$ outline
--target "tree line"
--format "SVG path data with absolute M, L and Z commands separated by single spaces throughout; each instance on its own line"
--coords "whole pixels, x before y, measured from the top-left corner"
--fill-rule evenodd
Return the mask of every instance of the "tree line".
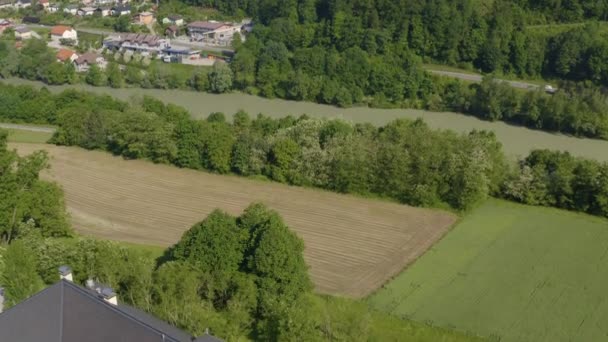
M 246 112 L 236 113 L 233 124 L 226 121 L 222 113 L 211 114 L 207 120 L 193 120 L 185 109 L 145 97 L 136 105 L 127 107 L 122 111 L 84 106 L 77 103 L 57 113 L 58 130 L 51 141 L 61 145 L 72 145 L 95 149 L 104 149 L 131 159 L 142 158 L 194 169 L 203 169 L 222 174 L 233 173 L 245 176 L 262 176 L 275 181 L 294 185 L 318 187 L 339 192 L 386 197 L 408 204 L 466 209 L 497 188 L 504 162 L 499 143 L 492 134 L 477 131 L 462 135 L 447 131 L 433 131 L 422 121 L 398 120 L 380 128 L 365 124 L 353 124 L 338 120 L 320 120 L 306 117 L 274 119 L 261 115 L 252 120 Z
M 129 104 L 109 96 L 69 90 L 54 95 L 44 88 L 37 90 L 29 86 L 0 85 L 0 119 L 19 122 L 48 123 L 60 126 L 51 141 L 57 144 L 79 146 L 89 149 L 103 149 L 130 159 L 148 159 L 158 163 L 167 163 L 186 168 L 205 170 L 222 174 L 230 173 L 251 177 L 262 177 L 287 184 L 316 187 L 338 192 L 383 197 L 414 205 L 467 210 L 487 196 L 505 197 L 526 203 L 556 206 L 607 217 L 608 211 L 589 197 L 576 198 L 577 205 L 565 206 L 554 200 L 541 201 L 527 200 L 527 195 L 514 195 L 507 184 L 529 171 L 520 165 L 511 165 L 504 156 L 501 146 L 492 133 L 475 131 L 465 134 L 430 129 L 423 121 L 397 120 L 382 127 L 335 120 L 312 119 L 306 116 L 275 119 L 260 114 L 254 118 L 242 111 L 235 114 L 229 123 L 223 113 L 213 113 L 205 120 L 194 120 L 184 108 L 146 97 Z M 589 173 L 585 182 L 597 185 L 594 196 L 601 199 L 607 196 L 604 176 L 606 164 L 584 159 L 600 172 Z M 554 168 L 548 168 L 545 176 L 536 178 L 535 184 L 556 178 Z M 512 89 L 493 82 L 484 82 L 480 87 L 503 87 L 504 92 Z M 570 186 L 563 181 L 551 185 Z M 536 94 L 531 92 L 525 95 L 530 97 Z

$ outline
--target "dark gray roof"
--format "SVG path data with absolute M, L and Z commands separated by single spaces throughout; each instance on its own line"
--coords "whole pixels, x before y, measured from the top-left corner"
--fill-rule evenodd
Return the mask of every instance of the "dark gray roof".
M 21 303 L 0 314 L 0 341 L 37 342 L 41 341 L 50 342 L 103 342 L 107 341 L 118 342 L 144 341 L 148 342 L 192 342 L 192 337 L 188 334 L 137 309 L 124 304 L 114 305 L 106 302 L 96 293 L 74 284 L 66 280 L 62 280 L 56 284 L 42 291 Z

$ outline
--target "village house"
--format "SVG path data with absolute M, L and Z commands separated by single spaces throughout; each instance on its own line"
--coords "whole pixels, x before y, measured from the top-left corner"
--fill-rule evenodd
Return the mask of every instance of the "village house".
M 229 42 L 235 33 L 240 31 L 240 27 L 229 23 L 224 23 L 213 21 L 196 21 L 187 25 L 188 33 L 191 39 L 197 41 L 203 41 L 219 43 L 224 42 Z
M 151 54 L 149 53 L 157 54 L 165 49 L 170 48 L 170 43 L 168 39 L 162 38 L 154 35 L 146 34 L 127 33 L 111 37 L 104 41 L 104 47 L 110 50 L 131 51 L 146 54 Z
M 50 4 L 46 9 L 48 12 L 53 13 L 58 12 L 60 10 L 61 6 L 60 4 L 54 3 L 52 4 Z
M 56 57 L 58 62 L 66 62 L 73 63 L 78 57 L 78 56 L 74 51 L 67 49 L 61 49 L 57 52 Z
M 32 38 L 32 31 L 28 28 L 24 26 L 20 26 L 16 28 L 15 29 L 15 38 L 19 40 L 24 40 Z
M 5 30 L 7 28 L 12 27 L 12 22 L 6 19 L 0 19 L 0 34 L 2 34 Z
M 111 7 L 107 6 L 100 6 L 95 10 L 96 14 L 100 15 L 101 17 L 105 17 L 109 16 L 111 11 Z
M 49 0 L 38 0 L 38 4 L 45 10 L 47 10 L 49 6 Z
M 59 44 L 63 40 L 67 40 L 76 43 L 77 41 L 77 31 L 71 27 L 62 25 L 58 25 L 51 28 L 51 40 Z
M 69 5 L 65 7 L 63 11 L 66 13 L 73 14 L 71 15 L 76 15 L 78 10 L 78 6 L 76 5 Z
M 74 64 L 77 72 L 87 72 L 92 65 L 96 65 L 102 70 L 106 68 L 107 63 L 103 56 L 97 54 L 92 52 L 88 52 L 81 55 L 76 59 L 74 60 Z
M 35 16 L 24 16 L 22 19 L 22 23 L 25 24 L 37 24 L 40 22 L 40 18 Z
M 165 25 L 171 25 L 178 26 L 182 26 L 184 23 L 183 17 L 180 15 L 170 15 L 167 17 L 163 18 L 162 23 Z
M 0 9 L 10 8 L 13 7 L 13 1 L 11 0 L 0 0 Z
M 147 25 L 151 24 L 154 20 L 154 16 L 152 13 L 148 12 L 141 12 L 135 16 L 134 21 L 136 23 L 144 25 Z
M 111 5 L 114 4 L 115 1 L 113 0 L 95 0 L 94 3 L 97 6 Z
M 176 38 L 179 34 L 179 28 L 175 25 L 171 25 L 165 29 L 165 36 L 169 37 L 170 38 Z
M 76 283 L 70 267 L 60 265 L 58 277 L 59 281 L 4 311 L 4 304 L 9 301 L 8 292 L 0 287 L 0 341 L 7 342 L 109 342 L 129 341 L 162 342 L 221 342 L 223 341 L 207 333 L 197 336 L 193 336 L 141 310 L 123 303 L 117 294 L 113 289 L 90 278 L 86 280 L 84 288 Z
M 26 8 L 31 6 L 32 2 L 32 0 L 19 0 L 14 3 L 14 7 L 18 9 L 22 8 Z
M 83 7 L 79 9 L 78 8 L 77 15 L 80 16 L 92 16 L 95 12 L 96 8 L 92 7 Z
M 113 16 L 131 15 L 131 10 L 130 6 L 126 5 L 117 5 L 119 6 L 112 7 L 110 13 Z

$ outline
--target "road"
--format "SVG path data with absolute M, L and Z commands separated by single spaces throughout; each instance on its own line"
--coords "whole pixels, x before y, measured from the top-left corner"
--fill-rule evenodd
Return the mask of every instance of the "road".
M 439 75 L 456 78 L 469 81 L 477 82 L 481 82 L 483 77 L 482 75 L 476 74 L 461 73 L 448 71 L 443 71 L 428 69 L 425 70 L 428 72 Z M 536 90 L 541 86 L 534 84 L 517 81 L 513 81 L 497 79 L 497 81 L 506 82 L 511 86 L 515 88 L 523 89 L 528 90 Z
M 31 125 L 16 124 L 4 123 L 0 123 L 0 128 L 9 129 L 13 129 L 30 131 L 35 132 L 54 133 L 56 130 L 56 128 L 52 127 L 37 126 Z

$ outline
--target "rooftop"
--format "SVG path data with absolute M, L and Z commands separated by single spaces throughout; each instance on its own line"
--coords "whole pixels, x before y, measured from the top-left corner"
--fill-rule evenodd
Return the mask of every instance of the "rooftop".
M 21 34 L 30 32 L 32 31 L 28 28 L 24 26 L 20 26 L 20 27 L 15 28 L 15 31 Z
M 56 25 L 58 26 L 53 26 L 51 29 L 51 35 L 63 35 L 65 31 L 68 31 L 73 30 L 72 27 L 67 26 L 63 25 Z
M 97 58 L 100 57 L 100 56 L 92 52 L 88 52 L 79 56 L 75 61 L 76 64 L 83 64 L 85 63 L 90 64 L 96 64 L 97 62 Z
M 40 341 L 55 342 L 98 342 L 113 341 L 190 342 L 194 339 L 188 334 L 140 310 L 127 305 L 120 304 L 116 305 L 109 303 L 99 293 L 79 286 L 67 280 L 62 280 L 54 285 L 42 291 L 21 303 L 0 314 L 0 341 L 36 342 Z M 221 341 L 207 335 L 213 341 Z
M 226 24 L 218 22 L 202 21 L 196 21 L 189 24 L 188 23 L 188 27 L 193 28 L 206 29 L 210 30 L 214 30 L 226 25 Z
M 57 53 L 55 57 L 61 61 L 65 61 L 71 58 L 75 53 L 74 51 L 67 49 L 60 49 Z M 67 270 L 60 270 L 61 274 L 68 272 Z
M 117 37 L 119 41 L 124 42 L 135 44 L 145 44 L 149 46 L 155 46 L 160 45 L 161 41 L 167 41 L 162 38 L 154 35 L 146 34 L 128 33 L 126 34 L 122 34 Z

